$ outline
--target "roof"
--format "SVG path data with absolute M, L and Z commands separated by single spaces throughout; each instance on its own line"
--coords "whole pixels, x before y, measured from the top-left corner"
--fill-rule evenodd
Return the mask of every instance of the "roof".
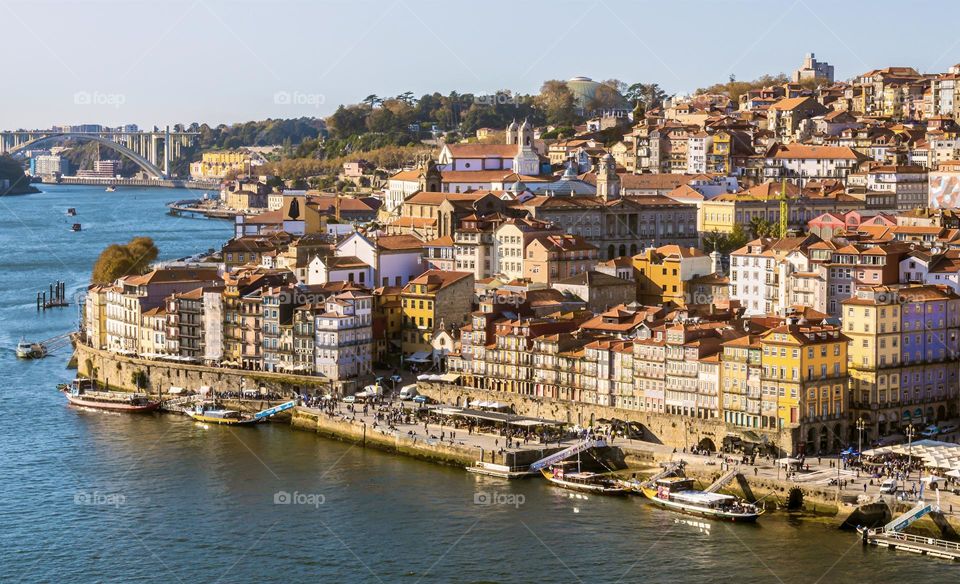
M 519 145 L 469 143 L 467 144 L 447 144 L 446 148 L 454 158 L 512 158 L 518 153 Z
M 162 268 L 153 270 L 143 275 L 129 276 L 124 276 L 123 281 L 125 285 L 142 286 L 178 282 L 194 282 L 219 280 L 217 269 L 173 268 Z
M 799 144 L 792 143 L 790 144 L 777 144 L 772 157 L 775 159 L 839 159 L 856 160 L 861 157 L 851 148 L 843 146 L 822 146 Z
M 626 286 L 635 287 L 633 282 L 612 276 L 605 273 L 590 270 L 561 280 L 555 284 L 564 285 L 570 285 L 595 287 L 618 286 Z
M 462 280 L 473 277 L 473 272 L 467 272 L 445 271 L 437 270 L 428 270 L 414 279 L 410 280 L 409 284 L 404 289 L 405 292 L 411 284 L 431 286 L 442 289 Z
M 383 251 L 396 251 L 421 250 L 424 245 L 422 241 L 412 235 L 382 235 L 375 240 L 378 250 Z

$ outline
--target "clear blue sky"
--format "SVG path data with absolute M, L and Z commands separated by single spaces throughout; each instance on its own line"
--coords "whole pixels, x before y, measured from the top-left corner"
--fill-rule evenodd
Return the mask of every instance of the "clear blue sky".
M 0 82 L 0 128 L 32 128 L 69 123 L 135 123 L 146 126 L 180 122 L 229 123 L 269 117 L 326 116 L 340 103 L 358 102 L 370 93 L 388 97 L 409 90 L 418 95 L 431 90 L 487 92 L 504 89 L 535 93 L 543 80 L 584 75 L 597 79 L 617 78 L 627 82 L 656 82 L 670 92 L 690 91 L 733 74 L 742 79 L 795 69 L 808 50 L 834 65 L 839 79 L 887 65 L 913 66 L 923 71 L 941 71 L 960 60 L 960 35 L 947 29 L 960 21 L 960 3 L 953 0 L 870 1 L 852 0 L 636 0 L 0 0 L 0 19 L 8 71 Z

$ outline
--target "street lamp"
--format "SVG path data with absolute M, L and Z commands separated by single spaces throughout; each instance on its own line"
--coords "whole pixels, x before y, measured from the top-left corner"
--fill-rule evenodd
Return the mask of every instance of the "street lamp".
M 856 428 L 858 431 L 858 455 L 862 455 L 862 434 L 865 427 L 865 422 L 862 417 L 857 420 L 856 424 Z
M 911 471 L 912 459 L 912 440 L 915 433 L 915 429 L 912 423 L 907 426 L 906 431 L 906 435 L 908 439 L 908 466 L 907 471 L 906 480 L 909 480 L 910 475 Z

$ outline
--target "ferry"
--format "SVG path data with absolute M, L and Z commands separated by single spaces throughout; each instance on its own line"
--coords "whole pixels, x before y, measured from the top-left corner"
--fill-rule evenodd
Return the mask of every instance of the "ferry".
M 701 517 L 738 522 L 755 522 L 764 510 L 733 496 L 697 490 L 693 489 L 693 480 L 685 477 L 666 477 L 640 486 L 641 493 L 654 504 L 667 509 Z
M 16 347 L 16 357 L 23 359 L 38 359 L 46 356 L 46 348 L 41 344 L 28 342 L 21 338 Z
M 109 391 L 97 391 L 94 381 L 87 379 L 75 379 L 71 384 L 62 384 L 59 388 L 65 395 L 70 404 L 97 409 L 133 413 L 151 412 L 158 409 L 160 405 L 160 400 L 151 400 L 147 394 Z
M 218 409 L 206 409 L 202 404 L 195 407 L 193 410 L 187 409 L 185 413 L 194 420 L 199 422 L 233 426 L 244 425 L 253 425 L 263 420 L 259 418 L 252 416 L 244 416 L 238 410 Z
M 552 466 L 548 469 L 541 469 L 541 473 L 550 483 L 566 489 L 586 493 L 617 496 L 630 494 L 630 490 L 619 484 L 614 480 L 599 474 L 591 472 L 582 472 L 578 470 L 570 472 L 565 469 L 566 464 L 561 463 Z

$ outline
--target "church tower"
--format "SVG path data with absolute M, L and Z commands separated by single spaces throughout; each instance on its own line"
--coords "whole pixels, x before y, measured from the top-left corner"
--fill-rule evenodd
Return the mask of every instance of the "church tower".
M 424 159 L 420 165 L 420 172 L 418 176 L 418 187 L 420 191 L 433 192 L 441 192 L 442 186 L 442 176 L 435 162 L 431 159 Z
M 514 119 L 506 130 L 506 145 L 514 145 L 518 143 L 517 136 L 518 129 L 518 125 Z
M 606 201 L 616 199 L 620 197 L 621 182 L 619 177 L 616 172 L 616 163 L 611 154 L 608 153 L 602 157 L 598 165 L 597 178 L 597 196 Z
M 516 174 L 535 176 L 539 174 L 539 157 L 533 149 L 533 126 L 525 119 L 517 132 L 517 153 L 513 161 L 513 169 Z

